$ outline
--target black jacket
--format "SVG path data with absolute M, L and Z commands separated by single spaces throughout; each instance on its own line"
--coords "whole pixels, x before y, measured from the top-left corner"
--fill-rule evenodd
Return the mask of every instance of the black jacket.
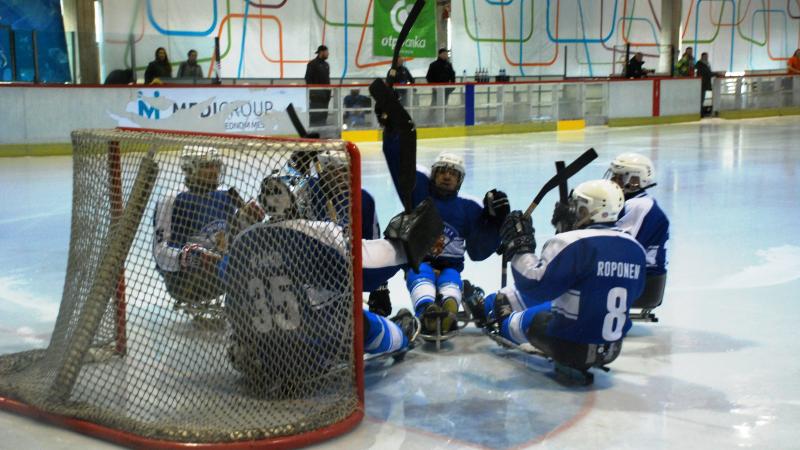
M 398 84 L 414 84 L 415 80 L 409 70 L 405 66 L 401 66 L 397 69 L 396 82 Z M 388 78 L 388 72 L 387 75 Z
M 627 65 L 626 72 L 626 77 L 631 78 L 641 78 L 645 76 L 646 72 L 643 68 L 644 61 L 639 62 L 633 56 L 629 61 Z
M 172 69 L 171 65 L 167 62 L 159 62 L 154 60 L 149 63 L 145 72 L 144 78 L 145 84 L 151 83 L 154 78 L 172 78 Z
M 702 78 L 701 85 L 701 90 L 711 90 L 712 88 L 711 78 L 713 77 L 714 73 L 712 72 L 710 67 L 701 60 L 695 64 L 695 71 Z
M 328 63 L 318 57 L 310 61 L 307 65 L 305 76 L 305 80 L 307 84 L 330 84 L 330 68 Z
M 426 75 L 426 80 L 430 83 L 442 83 L 455 82 L 455 73 L 450 62 L 438 58 L 430 64 L 428 71 Z

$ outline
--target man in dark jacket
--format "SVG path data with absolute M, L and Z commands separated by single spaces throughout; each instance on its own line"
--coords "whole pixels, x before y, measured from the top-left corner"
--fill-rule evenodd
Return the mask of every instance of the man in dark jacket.
M 326 61 L 329 55 L 328 48 L 324 45 L 320 45 L 316 51 L 317 57 L 310 61 L 307 65 L 305 76 L 306 83 L 310 85 L 315 84 L 330 85 L 330 69 L 329 65 Z M 309 91 L 309 106 L 311 110 L 320 110 L 324 109 L 324 111 L 316 111 L 310 112 L 310 125 L 313 126 L 325 125 L 328 113 L 327 109 L 331 96 L 331 91 L 328 89 L 314 89 Z
M 449 61 L 448 50 L 444 48 L 440 48 L 438 54 L 438 58 L 430 64 L 428 71 L 426 75 L 426 80 L 430 83 L 455 83 L 455 74 L 452 65 Z M 445 88 L 445 104 L 447 104 L 447 99 L 454 88 Z M 437 104 L 437 89 L 434 89 L 433 93 L 432 104 L 433 105 Z
M 395 85 L 410 84 L 414 84 L 415 80 L 413 76 L 404 64 L 405 60 L 402 56 L 398 58 L 398 67 L 396 71 L 395 81 Z M 407 106 L 406 99 L 407 93 L 407 89 L 396 89 L 397 94 L 400 101 L 403 106 Z M 387 72 L 387 79 L 389 75 Z
M 707 52 L 703 52 L 701 55 L 701 59 L 695 64 L 695 73 L 701 77 L 701 115 L 706 116 L 710 112 L 705 109 L 703 105 L 706 96 L 706 92 L 712 89 L 712 78 L 715 74 L 711 70 Z
M 637 52 L 629 61 L 626 68 L 626 78 L 639 78 L 646 77 L 650 71 L 643 68 L 644 63 L 643 56 L 642 52 Z

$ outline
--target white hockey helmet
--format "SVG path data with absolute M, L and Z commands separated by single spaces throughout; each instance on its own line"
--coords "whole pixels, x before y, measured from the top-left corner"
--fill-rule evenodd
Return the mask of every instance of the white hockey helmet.
M 617 156 L 610 164 L 609 168 L 606 173 L 605 178 L 615 182 L 627 193 L 637 192 L 654 184 L 655 180 L 655 173 L 653 164 L 651 160 L 645 156 L 635 153 L 624 153 Z
M 210 189 L 216 189 L 223 175 L 223 165 L 221 157 L 218 150 L 214 147 L 198 145 L 185 145 L 181 152 L 181 167 L 186 178 L 186 183 L 189 188 L 196 187 Z
M 445 195 L 453 195 L 459 191 L 466 174 L 464 160 L 459 156 L 455 154 L 447 152 L 442 152 L 436 159 L 432 165 L 431 170 L 431 180 L 439 193 Z M 440 186 L 436 185 L 436 176 L 438 171 L 446 169 L 452 170 L 458 173 L 458 179 L 454 189 L 443 188 Z
M 570 196 L 570 205 L 574 210 L 577 221 L 576 228 L 586 224 L 616 222 L 625 202 L 623 191 L 616 183 L 606 179 L 585 181 L 574 188 Z

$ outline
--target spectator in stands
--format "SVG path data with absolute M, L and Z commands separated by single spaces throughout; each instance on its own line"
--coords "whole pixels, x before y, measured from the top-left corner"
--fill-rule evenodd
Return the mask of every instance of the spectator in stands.
M 117 69 L 112 71 L 111 71 L 104 81 L 104 85 L 125 85 L 137 83 L 132 69 Z
M 641 78 L 646 77 L 648 73 L 653 73 L 653 70 L 648 70 L 643 68 L 644 63 L 643 56 L 644 56 L 641 52 L 637 52 L 628 62 L 626 69 L 626 78 Z
M 359 89 L 352 89 L 349 94 L 343 99 L 344 107 L 347 108 L 371 108 L 371 100 L 368 96 L 361 95 Z M 365 124 L 366 111 L 346 111 L 344 114 L 344 121 L 349 127 L 361 125 Z
M 445 48 L 439 49 L 437 59 L 430 64 L 426 77 L 427 82 L 432 83 L 455 83 L 455 73 L 451 63 L 449 61 L 449 51 Z M 445 103 L 446 105 L 450 94 L 455 88 L 445 88 Z M 432 105 L 437 104 L 437 90 L 434 88 L 432 100 Z
M 402 56 L 398 58 L 398 66 L 396 76 L 395 84 L 414 84 L 415 80 L 413 76 L 404 64 L 405 60 Z M 402 105 L 407 106 L 405 101 L 407 94 L 407 89 L 401 89 L 396 91 L 399 99 Z
M 706 95 L 706 93 L 712 89 L 712 84 L 711 79 L 715 74 L 711 70 L 707 52 L 703 52 L 701 55 L 701 59 L 695 64 L 695 70 L 697 75 L 701 77 L 701 115 L 706 116 L 709 114 L 703 106 Z
M 788 73 L 794 75 L 800 75 L 800 48 L 794 52 L 793 57 L 790 57 L 787 63 Z
M 155 59 L 149 63 L 146 69 L 144 78 L 145 84 L 151 84 L 156 80 L 161 81 L 160 78 L 172 78 L 172 69 L 165 48 L 159 47 L 155 53 Z
M 197 54 L 196 50 L 192 49 L 187 53 L 187 61 L 181 63 L 178 70 L 177 77 L 180 78 L 193 78 L 191 79 L 203 78 L 202 68 L 197 62 Z
M 320 45 L 316 52 L 317 56 L 307 64 L 305 80 L 308 85 L 316 84 L 330 85 L 330 69 L 329 65 L 326 61 L 329 55 L 328 48 L 324 45 Z M 328 113 L 327 109 L 331 96 L 331 91 L 328 89 L 314 89 L 309 91 L 309 103 L 310 109 L 324 109 L 324 111 L 318 111 L 310 112 L 310 126 L 316 126 L 325 125 Z
M 695 59 L 693 55 L 693 47 L 687 47 L 684 52 L 684 53 L 676 64 L 676 74 L 679 76 L 685 76 L 694 77 Z

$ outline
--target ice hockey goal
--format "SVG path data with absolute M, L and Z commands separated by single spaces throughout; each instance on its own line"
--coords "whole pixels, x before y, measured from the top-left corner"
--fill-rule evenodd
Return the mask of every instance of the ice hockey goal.
M 60 310 L 48 348 L 0 356 L 0 406 L 126 445 L 151 448 L 178 448 L 197 443 L 204 448 L 296 447 L 326 439 L 353 429 L 363 417 L 363 373 L 360 262 L 360 158 L 354 144 L 340 141 L 322 141 L 143 130 L 80 130 L 73 133 L 74 167 L 72 223 L 68 266 Z M 292 193 L 289 220 L 253 206 L 264 192 L 267 177 Z

